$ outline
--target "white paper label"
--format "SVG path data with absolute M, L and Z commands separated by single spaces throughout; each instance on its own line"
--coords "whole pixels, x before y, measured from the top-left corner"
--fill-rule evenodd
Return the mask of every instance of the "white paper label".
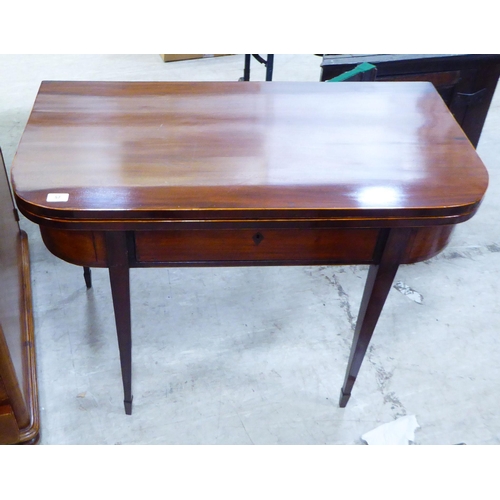
M 69 198 L 69 194 L 67 193 L 48 193 L 46 201 L 49 202 L 67 202 Z

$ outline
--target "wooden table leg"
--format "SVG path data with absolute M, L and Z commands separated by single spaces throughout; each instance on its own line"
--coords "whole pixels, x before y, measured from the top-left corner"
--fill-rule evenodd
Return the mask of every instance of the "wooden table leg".
M 406 248 L 411 230 L 407 228 L 389 230 L 381 234 L 376 252 L 381 256 L 375 260 L 379 264 L 371 264 L 369 271 L 359 312 L 345 378 L 340 397 L 339 406 L 343 409 L 347 404 L 351 395 L 351 391 L 359 371 L 373 333 Z
M 92 287 L 91 272 L 90 268 L 88 267 L 84 267 L 83 270 L 84 278 L 87 289 L 89 289 Z
M 125 414 L 132 415 L 132 351 L 131 324 L 130 291 L 129 266 L 126 233 L 122 232 L 108 232 L 106 235 L 106 247 L 116 326 L 119 347 L 121 368 L 124 393 L 124 398 Z

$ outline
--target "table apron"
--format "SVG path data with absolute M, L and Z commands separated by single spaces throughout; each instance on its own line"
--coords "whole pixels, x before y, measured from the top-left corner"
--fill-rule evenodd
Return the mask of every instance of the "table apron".
M 126 231 L 129 267 L 227 266 L 272 265 L 300 265 L 371 264 L 377 261 L 376 244 L 382 234 L 391 229 L 385 228 L 273 228 L 266 227 L 261 229 L 251 228 L 221 229 L 170 229 L 154 231 Z M 73 264 L 90 267 L 108 267 L 108 258 L 106 252 L 105 231 L 91 231 L 63 230 L 40 226 L 42 237 L 47 248 L 56 256 Z M 439 253 L 449 241 L 454 225 L 433 227 L 411 228 L 411 236 L 402 263 L 411 263 L 425 260 Z

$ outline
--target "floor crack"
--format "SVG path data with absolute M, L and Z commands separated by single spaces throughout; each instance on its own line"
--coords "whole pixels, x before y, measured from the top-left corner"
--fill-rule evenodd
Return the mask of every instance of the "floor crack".
M 352 313 L 349 297 L 348 293 L 346 293 L 338 279 L 334 273 L 331 278 L 325 274 L 325 277 L 329 283 L 333 285 L 337 291 L 340 301 L 340 305 L 346 314 L 352 331 L 356 330 L 355 329 L 356 323 L 356 317 Z
M 396 395 L 395 391 L 388 391 L 387 388 L 389 382 L 393 375 L 393 371 L 388 371 L 378 362 L 374 359 L 375 353 L 375 349 L 373 345 L 368 347 L 367 357 L 368 361 L 373 365 L 376 371 L 376 378 L 379 390 L 383 397 L 383 402 L 391 405 L 391 410 L 394 410 L 394 419 L 407 415 L 407 412 L 403 404 Z

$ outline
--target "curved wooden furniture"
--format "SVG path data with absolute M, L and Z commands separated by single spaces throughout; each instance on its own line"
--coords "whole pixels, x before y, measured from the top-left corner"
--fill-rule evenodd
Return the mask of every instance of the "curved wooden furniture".
M 17 204 L 22 213 L 40 226 L 46 247 L 57 256 L 78 266 L 109 268 L 122 365 L 126 412 L 131 414 L 131 334 L 129 281 L 129 267 L 348 264 L 370 264 L 370 268 L 340 403 L 346 404 L 372 334 L 399 264 L 422 261 L 440 252 L 448 242 L 454 225 L 469 219 L 477 211 L 487 187 L 488 172 L 431 83 L 363 83 L 193 82 L 43 82 L 13 163 L 12 178 Z
M 2 290 L 0 297 L 0 444 L 36 444 L 39 440 L 39 422 L 38 395 L 35 360 L 35 345 L 31 290 L 29 252 L 26 232 L 20 230 L 16 211 L 14 207 L 1 150 L 0 152 L 0 279 Z

